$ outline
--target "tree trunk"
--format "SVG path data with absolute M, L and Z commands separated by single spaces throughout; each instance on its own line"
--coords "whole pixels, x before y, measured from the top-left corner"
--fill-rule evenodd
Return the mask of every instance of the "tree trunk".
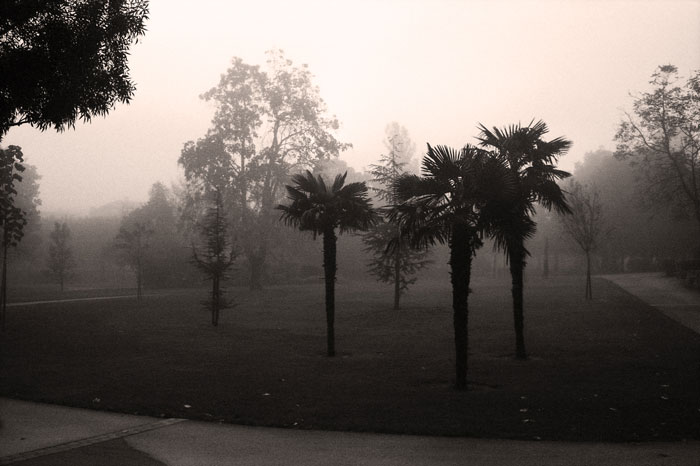
M 327 326 L 327 354 L 330 358 L 335 356 L 335 345 L 334 324 L 335 304 L 334 300 L 335 290 L 335 283 L 337 267 L 336 262 L 336 237 L 334 229 L 330 228 L 323 232 L 323 244 L 325 291 L 325 302 Z
M 400 274 L 401 270 L 400 255 L 400 246 L 397 246 L 395 253 L 394 276 L 394 305 L 393 310 L 400 310 L 400 293 L 401 295 L 400 280 L 401 276 Z
M 257 252 L 249 256 L 250 272 L 250 290 L 259 290 L 263 288 L 262 281 L 263 283 L 264 267 L 264 256 Z
M 219 278 L 216 274 L 212 280 L 212 325 L 216 327 L 218 325 L 219 309 L 220 301 Z
M 142 298 L 142 269 L 141 264 L 139 259 L 137 266 L 136 276 L 137 275 L 137 299 L 139 302 Z
M 510 252 L 509 257 L 512 282 L 512 294 L 513 306 L 514 324 L 516 339 L 516 359 L 527 359 L 527 355 L 525 347 L 524 330 L 523 290 L 523 276 L 525 264 L 524 255 L 524 248 L 522 244 L 517 244 L 509 248 Z
M 455 346 L 456 374 L 455 389 L 460 390 L 467 390 L 468 360 L 468 300 L 472 254 L 468 229 L 466 225 L 455 225 L 452 229 L 450 248 L 451 279 L 453 294 L 453 319 Z
M 586 299 L 588 300 L 592 299 L 592 295 L 591 274 L 591 267 L 590 252 L 586 250 L 586 262 L 587 266 L 586 273 Z

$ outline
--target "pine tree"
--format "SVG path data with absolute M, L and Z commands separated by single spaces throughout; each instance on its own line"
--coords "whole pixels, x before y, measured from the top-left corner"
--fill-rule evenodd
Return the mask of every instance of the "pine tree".
M 202 271 L 207 279 L 212 281 L 211 299 L 204 301 L 205 306 L 212 311 L 212 326 L 218 326 L 220 310 L 232 307 L 232 303 L 225 298 L 225 289 L 221 283 L 230 277 L 227 273 L 234 263 L 236 258 L 236 249 L 229 243 L 228 225 L 225 215 L 221 193 L 217 190 L 214 194 L 214 206 L 208 209 L 201 226 L 201 235 L 203 239 L 203 251 L 198 254 L 197 249 L 193 244 L 193 259 L 198 268 Z
M 413 275 L 430 263 L 426 258 L 428 251 L 412 249 L 400 236 L 400 226 L 384 219 L 362 237 L 367 251 L 374 256 L 368 264 L 369 272 L 377 277 L 379 281 L 393 284 L 394 290 L 394 309 L 400 309 L 400 297 L 416 279 Z M 397 196 L 395 190 L 395 184 L 399 177 L 405 173 L 405 166 L 410 163 L 414 147 L 404 128 L 395 123 L 387 127 L 387 139 L 385 143 L 389 153 L 381 155 L 379 164 L 370 165 L 370 174 L 375 185 L 372 189 L 380 200 L 389 205 L 397 204 Z

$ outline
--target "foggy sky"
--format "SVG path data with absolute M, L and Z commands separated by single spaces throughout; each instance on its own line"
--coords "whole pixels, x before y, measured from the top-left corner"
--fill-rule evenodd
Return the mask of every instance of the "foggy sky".
M 131 50 L 130 69 L 138 90 L 129 106 L 120 105 L 107 116 L 59 134 L 50 129 L 43 133 L 26 126 L 11 130 L 1 143 L 21 145 L 28 162 L 39 167 L 44 212 L 86 213 L 88 209 L 116 199 L 145 200 L 150 186 L 158 180 L 168 184 L 182 177 L 177 161 L 184 143 L 206 134 L 214 107 L 197 97 L 215 85 L 235 55 L 252 64 L 264 65 L 266 49 L 281 48 L 295 64 L 307 63 L 329 109 L 342 122 L 338 138 L 355 146 L 340 157 L 357 170 L 375 162 L 383 150 L 384 128 L 392 120 L 406 126 L 420 151 L 426 143 L 459 146 L 473 141 L 478 123 L 496 127 L 541 118 L 549 124 L 551 137 L 564 135 L 575 143 L 569 155 L 561 161 L 561 167 L 571 170 L 584 153 L 602 146 L 614 150 L 613 137 L 623 110 L 632 108 L 629 93 L 646 90 L 651 74 L 659 64 L 675 64 L 683 78 L 700 67 L 700 1 L 447 1 L 301 1 L 152 0 L 146 35 Z

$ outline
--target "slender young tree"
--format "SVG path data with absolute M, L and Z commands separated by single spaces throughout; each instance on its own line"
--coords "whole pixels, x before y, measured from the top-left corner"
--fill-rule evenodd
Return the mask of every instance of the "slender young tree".
M 142 299 L 143 279 L 143 267 L 145 250 L 148 246 L 148 240 L 152 232 L 144 224 L 136 222 L 131 228 L 122 226 L 119 231 L 116 237 L 116 249 L 121 252 L 122 258 L 135 273 L 136 276 L 137 296 L 138 301 Z
M 400 307 L 400 297 L 416 279 L 412 276 L 431 262 L 425 258 L 429 251 L 411 248 L 407 242 L 402 240 L 399 226 L 387 220 L 385 207 L 379 209 L 383 219 L 363 236 L 366 251 L 372 254 L 368 270 L 382 282 L 392 284 L 394 289 L 394 301 L 393 308 L 397 311 Z M 388 152 L 382 155 L 378 164 L 370 165 L 370 173 L 375 184 L 371 189 L 376 193 L 377 197 L 387 205 L 397 204 L 397 197 L 394 186 L 398 178 L 405 173 L 405 168 L 410 162 L 415 151 L 415 146 L 408 136 L 406 129 L 396 123 L 392 123 L 386 129 L 387 137 L 385 142 Z M 393 248 L 387 247 L 393 242 Z
M 213 194 L 214 200 L 214 206 L 209 208 L 201 226 L 201 235 L 204 241 L 202 252 L 198 253 L 194 243 L 192 247 L 193 259 L 198 268 L 202 271 L 207 279 L 212 281 L 211 298 L 203 303 L 212 312 L 212 326 L 218 326 L 220 311 L 231 307 L 231 302 L 226 299 L 223 283 L 228 277 L 227 273 L 233 265 L 236 259 L 235 247 L 230 244 L 230 240 L 225 212 L 220 191 L 216 190 Z
M 478 138 L 482 146 L 494 151 L 511 172 L 517 183 L 517 197 L 510 207 L 501 211 L 503 216 L 495 222 L 489 233 L 494 238 L 496 246 L 505 252 L 508 258 L 512 280 L 512 291 L 514 322 L 516 341 L 516 358 L 527 359 L 524 334 L 523 276 L 528 253 L 524 242 L 534 234 L 537 225 L 532 218 L 535 212 L 535 204 L 538 203 L 548 210 L 554 209 L 558 212 L 567 213 L 568 209 L 564 195 L 556 181 L 569 177 L 570 173 L 556 169 L 558 158 L 566 153 L 571 145 L 571 141 L 561 137 L 546 141 L 542 139 L 549 130 L 543 121 L 532 122 L 527 126 L 513 125 L 503 129 L 495 128 L 491 130 L 480 124 L 481 133 Z
M 7 283 L 7 259 L 9 248 L 17 246 L 23 237 L 23 230 L 27 222 L 25 212 L 14 204 L 17 194 L 16 183 L 23 181 L 20 173 L 24 172 L 23 155 L 20 146 L 10 146 L 6 149 L 0 149 L 0 226 L 2 230 L 2 275 L 0 279 L 0 301 L 2 325 L 2 329 L 5 330 L 6 320 Z
M 574 181 L 570 186 L 567 197 L 571 211 L 571 215 L 561 215 L 560 220 L 564 230 L 567 234 L 582 250 L 586 259 L 586 287 L 585 296 L 588 300 L 592 299 L 591 268 L 591 254 L 599 246 L 600 242 L 607 233 L 603 216 L 603 207 L 597 190 Z
M 61 292 L 63 292 L 65 279 L 68 273 L 74 266 L 74 259 L 72 250 L 69 244 L 71 235 L 70 230 L 65 222 L 61 223 L 55 221 L 54 229 L 49 236 L 50 238 L 48 264 L 49 270 L 59 284 Z
M 292 176 L 292 185 L 286 186 L 290 204 L 276 207 L 282 211 L 282 219 L 285 224 L 298 228 L 303 231 L 311 231 L 315 237 L 320 234 L 323 238 L 323 261 L 325 285 L 325 300 L 327 331 L 327 353 L 329 357 L 335 356 L 335 339 L 334 328 L 335 306 L 336 257 L 337 229 L 340 234 L 353 231 L 365 231 L 376 222 L 376 215 L 367 196 L 367 187 L 364 182 L 345 184 L 347 173 L 336 176 L 332 185 L 328 186 L 321 175 L 315 176 L 308 169 L 305 173 Z
M 459 390 L 467 390 L 468 360 L 468 300 L 472 260 L 478 248 L 482 245 L 480 232 L 484 229 L 484 222 L 497 216 L 498 211 L 511 201 L 515 190 L 515 183 L 501 160 L 479 148 L 468 146 L 458 150 L 443 146 L 429 146 L 421 169 L 424 176 L 404 175 L 396 181 L 397 198 L 401 202 L 394 206 L 390 213 L 390 219 L 401 226 L 402 233 L 416 248 L 425 248 L 438 242 L 449 244 L 451 276 L 456 369 L 455 387 Z

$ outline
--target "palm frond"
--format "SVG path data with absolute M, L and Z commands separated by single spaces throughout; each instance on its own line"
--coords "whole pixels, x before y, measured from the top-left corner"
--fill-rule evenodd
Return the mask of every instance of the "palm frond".
M 334 182 L 332 186 L 331 191 L 334 193 L 338 192 L 343 186 L 345 182 L 347 175 L 347 170 L 345 173 L 341 175 L 341 174 L 336 175 Z

